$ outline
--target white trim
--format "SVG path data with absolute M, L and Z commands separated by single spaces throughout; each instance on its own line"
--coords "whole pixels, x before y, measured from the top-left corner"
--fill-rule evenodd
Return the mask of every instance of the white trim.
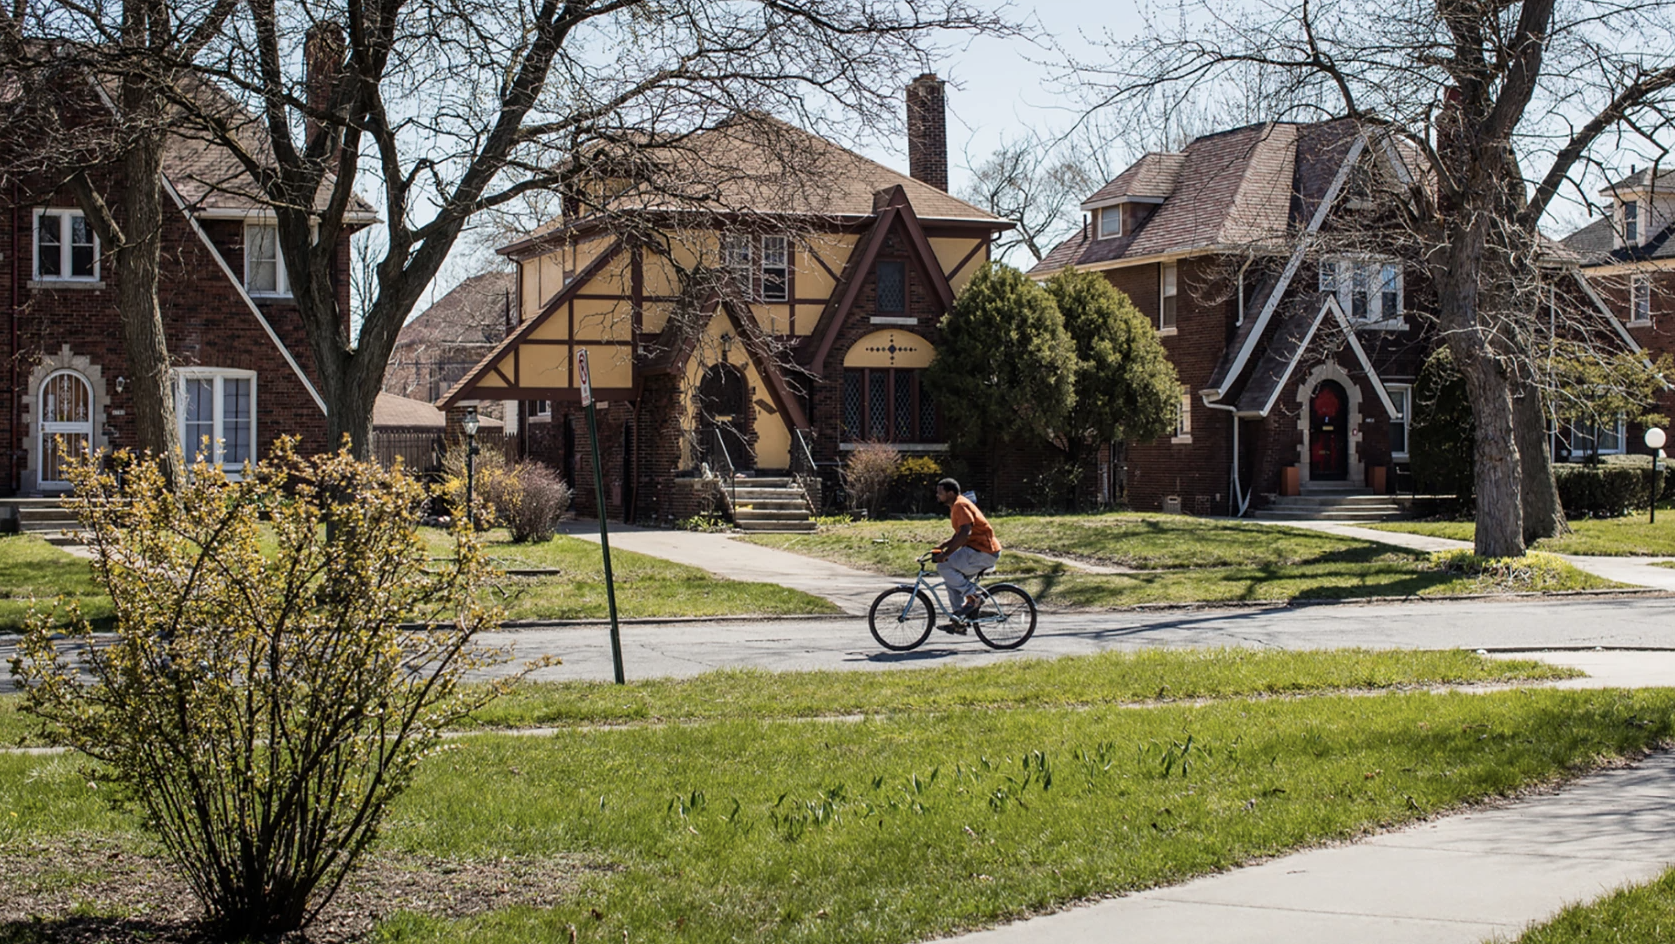
M 92 239 L 93 271 L 91 275 L 80 276 L 68 274 L 73 264 L 73 247 L 64 223 L 60 221 L 58 250 L 60 271 L 59 275 L 46 275 L 41 272 L 40 265 L 42 255 L 40 241 L 42 216 L 50 214 L 65 220 L 76 218 L 87 219 L 83 210 L 69 207 L 36 207 L 32 216 L 31 241 L 33 257 L 32 275 L 34 283 L 45 283 L 54 287 L 66 283 L 80 286 L 103 285 L 101 281 L 101 244 L 97 234 L 88 223 L 88 233 Z
M 1396 411 L 1383 384 L 1364 349 L 1357 338 L 1353 327 L 1334 294 L 1326 298 L 1295 354 L 1287 365 L 1284 373 L 1265 404 L 1255 416 L 1264 417 L 1270 413 L 1328 311 L 1334 314 L 1343 330 L 1350 346 L 1371 382 L 1374 390 L 1389 417 L 1396 415 Z
M 289 280 L 282 249 L 279 244 L 277 222 L 246 219 L 243 228 L 244 250 L 243 249 L 245 286 L 247 292 L 253 297 L 276 299 L 288 299 L 292 297 Z M 257 289 L 252 286 L 252 255 L 251 248 L 253 244 L 251 233 L 253 229 L 272 229 L 275 271 L 275 289 L 271 291 Z
M 271 207 L 250 208 L 200 207 L 193 212 L 199 219 L 226 220 L 277 220 L 277 214 Z M 376 213 L 369 211 L 345 211 L 342 222 L 353 224 L 372 224 L 381 221 Z
M 186 203 L 165 175 L 160 175 L 161 182 L 231 284 L 264 329 L 285 360 L 316 404 L 324 416 L 328 411 L 325 402 L 293 356 L 229 266 L 196 217 L 187 207 Z
M 1096 239 L 1112 239 L 1119 238 L 1125 235 L 1122 223 L 1121 204 L 1112 204 L 1114 205 L 1100 207 L 1095 211 L 1094 230 Z M 1106 233 L 1104 227 L 1105 216 L 1112 211 L 1116 211 L 1117 226 L 1115 233 Z
M 1167 199 L 1166 197 L 1152 196 L 1126 195 L 1095 202 L 1091 200 L 1083 202 L 1078 208 L 1084 211 L 1089 211 L 1122 205 L 1126 203 L 1141 203 L 1155 205 L 1163 204 Z
M 1630 277 L 1629 309 L 1627 323 L 1633 326 L 1650 326 L 1653 322 L 1650 310 L 1652 288 L 1649 276 L 1637 274 Z M 1643 310 L 1645 317 L 1640 317 Z
M 1398 422 L 1404 426 L 1404 445 L 1411 447 L 1412 423 L 1411 411 L 1413 384 L 1393 384 L 1385 385 L 1388 392 L 1403 391 L 1403 401 L 1407 408 L 1399 418 L 1395 413 L 1391 414 L 1390 421 L 1393 428 Z M 1399 459 L 1410 459 L 1409 448 L 1398 451 L 1391 447 L 1391 457 L 1393 461 Z M 1392 406 L 1396 398 L 1391 397 Z
M 872 316 L 869 320 L 871 324 L 878 325 L 913 326 L 919 324 L 920 319 L 916 317 L 906 316 Z
M 177 439 L 188 462 L 195 461 L 195 450 L 201 444 L 186 442 L 186 426 L 185 391 L 188 380 L 213 380 L 211 418 L 213 453 L 211 460 L 227 472 L 235 472 L 242 469 L 246 461 L 254 464 L 258 455 L 258 377 L 255 371 L 240 369 L 205 367 L 179 367 L 173 371 L 177 418 Z M 229 380 L 248 380 L 250 384 L 250 438 L 247 460 L 232 463 L 227 462 L 223 453 L 225 437 L 224 394 L 224 381 Z
M 1633 353 L 1642 353 L 1642 348 L 1629 332 L 1622 321 L 1596 292 L 1587 276 L 1577 267 L 1571 267 L 1570 272 L 1600 313 L 1606 317 L 1621 338 Z M 1648 358 L 1646 362 L 1648 367 L 1652 366 Z M 1666 383 L 1666 389 L 1670 386 Z
M 1319 229 L 1366 145 L 1366 137 L 1364 133 L 1357 135 L 1332 182 L 1315 211 L 1274 289 L 1270 294 L 1249 335 L 1223 379 L 1224 384 L 1236 381 L 1264 334 L 1268 324 L 1313 242 L 1313 237 Z M 1215 399 L 1220 399 L 1226 392 L 1226 387 L 1215 387 Z
M 1159 331 L 1178 329 L 1179 304 L 1179 263 L 1167 262 L 1159 265 L 1159 312 L 1157 324 Z M 1168 311 L 1168 302 L 1173 299 L 1176 307 L 1172 313 Z M 1170 319 L 1168 324 L 1163 323 L 1167 312 Z

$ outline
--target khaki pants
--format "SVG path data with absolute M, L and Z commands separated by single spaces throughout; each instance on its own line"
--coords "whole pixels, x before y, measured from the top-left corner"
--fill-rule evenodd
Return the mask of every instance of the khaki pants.
M 937 564 L 937 571 L 944 580 L 951 607 L 957 610 L 965 605 L 965 597 L 972 592 L 973 585 L 970 578 L 983 571 L 995 567 L 999 555 L 984 553 L 966 546 L 955 549 L 943 562 Z

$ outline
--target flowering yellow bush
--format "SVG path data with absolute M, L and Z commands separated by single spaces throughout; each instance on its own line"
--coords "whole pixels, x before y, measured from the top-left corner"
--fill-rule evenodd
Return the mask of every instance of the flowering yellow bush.
M 500 616 L 477 600 L 488 569 L 474 535 L 456 525 L 454 560 L 435 566 L 415 529 L 425 495 L 409 477 L 340 453 L 304 459 L 282 441 L 265 461 L 231 482 L 216 467 L 199 462 L 171 493 L 155 460 L 135 459 L 121 484 L 88 462 L 72 470 L 73 506 L 94 555 L 94 570 L 114 601 L 115 637 L 97 637 L 77 613 L 67 641 L 49 614 L 35 613 L 14 665 L 30 711 L 44 721 L 50 738 L 101 762 L 95 773 L 142 813 L 213 918 L 230 937 L 268 935 L 305 926 L 332 897 L 379 830 L 387 803 L 408 786 L 421 759 L 438 749 L 443 728 L 502 691 L 503 686 L 461 691 L 462 674 L 507 658 L 473 641 Z

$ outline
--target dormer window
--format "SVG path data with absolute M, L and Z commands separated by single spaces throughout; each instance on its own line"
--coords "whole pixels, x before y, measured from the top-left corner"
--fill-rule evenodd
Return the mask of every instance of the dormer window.
M 1394 260 L 1359 257 L 1329 257 L 1321 260 L 1318 285 L 1320 293 L 1336 296 L 1340 306 L 1354 324 L 1370 324 L 1401 319 L 1404 308 L 1403 278 L 1401 266 Z
M 1110 238 L 1122 236 L 1122 215 L 1120 205 L 1098 209 L 1098 238 Z
M 1623 220 L 1623 237 L 1626 245 L 1637 245 L 1639 241 L 1638 234 L 1639 224 L 1638 201 L 1627 201 L 1622 204 Z

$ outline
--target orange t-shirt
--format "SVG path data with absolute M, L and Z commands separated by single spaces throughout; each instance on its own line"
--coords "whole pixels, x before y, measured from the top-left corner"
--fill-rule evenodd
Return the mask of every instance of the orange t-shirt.
M 1001 547 L 988 521 L 970 500 L 961 495 L 953 504 L 950 511 L 951 525 L 957 531 L 964 525 L 969 524 L 973 527 L 966 544 L 979 552 L 990 554 L 1000 554 Z

